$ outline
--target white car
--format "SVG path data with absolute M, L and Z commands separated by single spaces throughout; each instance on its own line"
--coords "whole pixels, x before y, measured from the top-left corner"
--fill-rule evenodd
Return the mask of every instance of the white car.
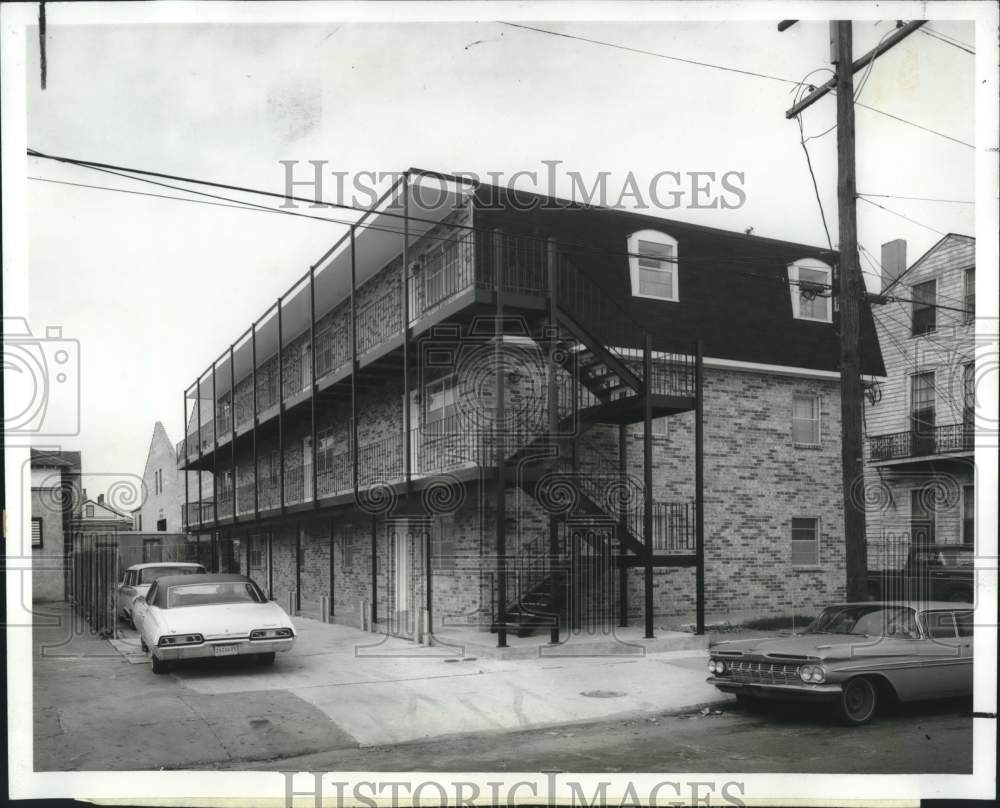
M 146 596 L 136 598 L 133 607 L 133 619 L 140 636 L 142 648 L 150 653 L 153 673 L 164 673 L 171 662 L 187 659 L 251 655 L 262 665 L 273 664 L 277 652 L 287 651 L 293 646 L 295 637 L 294 627 L 289 617 L 279 605 L 268 600 L 256 583 L 246 576 L 231 574 L 206 574 L 161 577 L 152 584 Z
M 157 578 L 169 575 L 200 574 L 206 573 L 205 567 L 199 563 L 179 562 L 153 562 L 132 565 L 126 570 L 122 580 L 116 587 L 118 599 L 117 612 L 119 617 L 132 625 L 132 606 L 135 599 L 140 596 L 145 597 L 151 585 Z

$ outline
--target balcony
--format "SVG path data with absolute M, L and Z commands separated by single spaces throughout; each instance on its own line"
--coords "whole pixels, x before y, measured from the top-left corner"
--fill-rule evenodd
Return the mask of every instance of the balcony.
M 959 423 L 935 427 L 925 433 L 908 431 L 872 436 L 869 440 L 869 459 L 873 462 L 914 459 L 943 455 L 974 452 L 975 443 L 975 431 L 971 424 Z

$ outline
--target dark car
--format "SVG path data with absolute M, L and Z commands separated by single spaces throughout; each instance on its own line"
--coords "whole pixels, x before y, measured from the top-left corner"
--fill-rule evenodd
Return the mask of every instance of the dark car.
M 958 544 L 913 544 L 909 548 L 904 565 L 898 568 L 870 571 L 868 575 L 868 597 L 873 600 L 907 599 L 914 600 L 930 600 L 973 603 L 975 592 L 974 548 L 970 545 Z

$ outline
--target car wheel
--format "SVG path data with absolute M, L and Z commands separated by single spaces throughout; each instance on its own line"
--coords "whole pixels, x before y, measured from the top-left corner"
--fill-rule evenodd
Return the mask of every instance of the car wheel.
M 875 712 L 878 700 L 876 688 L 868 678 L 858 677 L 846 682 L 837 702 L 837 714 L 843 722 L 853 726 L 863 725 L 869 721 Z
M 276 657 L 276 652 L 270 652 L 268 653 L 258 654 L 257 657 L 258 664 L 265 666 L 270 666 L 274 664 Z
M 167 672 L 169 667 L 167 662 L 161 659 L 154 654 L 151 655 L 152 668 L 153 674 L 163 674 Z

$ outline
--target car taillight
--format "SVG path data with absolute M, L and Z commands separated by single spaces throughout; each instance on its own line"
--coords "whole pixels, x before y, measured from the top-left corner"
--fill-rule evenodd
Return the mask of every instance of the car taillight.
M 292 630 L 288 628 L 276 628 L 272 629 L 259 629 L 251 631 L 250 636 L 250 640 L 277 639 L 288 638 L 292 636 Z
M 158 646 L 162 647 L 167 646 L 176 646 L 200 644 L 204 642 L 204 637 L 200 634 L 189 634 L 185 635 L 169 635 L 161 636 L 158 641 Z

